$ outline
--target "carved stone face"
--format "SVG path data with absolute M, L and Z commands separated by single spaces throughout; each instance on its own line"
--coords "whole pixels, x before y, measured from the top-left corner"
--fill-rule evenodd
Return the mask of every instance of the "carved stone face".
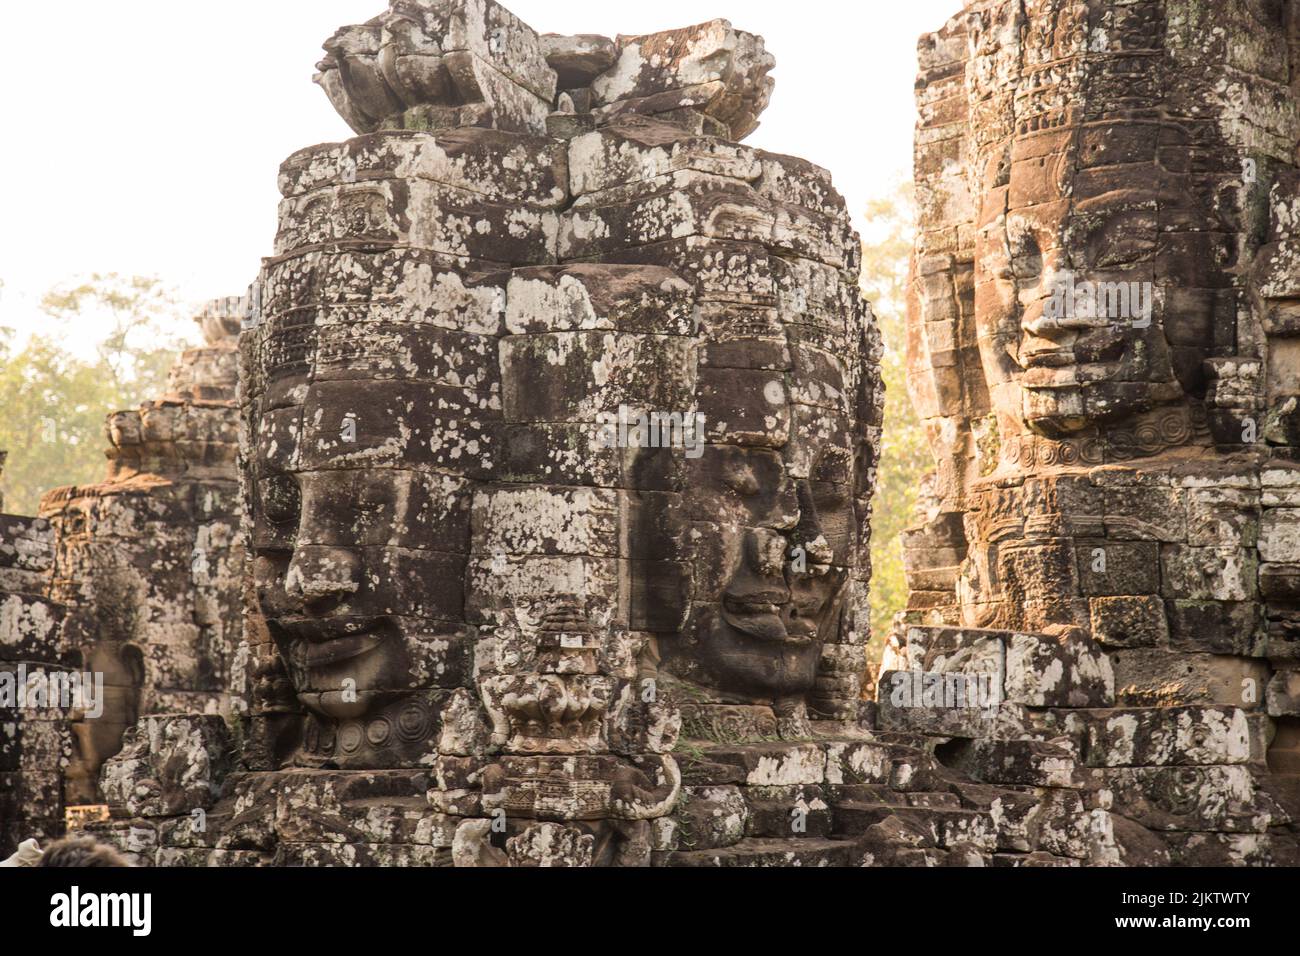
M 696 591 L 684 633 L 695 656 L 696 678 L 734 700 L 782 704 L 806 701 L 814 688 L 824 642 L 839 626 L 848 572 L 856 562 L 855 445 L 861 442 L 846 403 L 850 392 L 837 362 L 824 352 L 815 352 L 820 361 L 803 361 L 814 352 L 801 348 L 801 358 L 786 376 L 773 372 L 763 381 L 747 372 L 729 377 L 720 369 L 718 381 L 728 407 L 728 423 L 709 424 L 716 438 L 740 442 L 708 444 L 702 456 L 689 465 L 684 504 L 692 521 L 690 562 Z M 735 422 L 766 422 L 772 431 L 764 435 L 736 435 Z M 810 395 L 823 396 L 823 407 L 793 403 Z
M 85 656 L 84 671 L 104 675 L 102 714 L 97 718 L 78 721 L 73 726 L 74 754 L 65 776 L 65 803 L 85 805 L 98 802 L 97 787 L 101 769 L 106 761 L 121 750 L 123 736 L 139 718 L 141 690 L 146 675 L 142 656 L 137 648 L 113 643 L 104 643 L 89 649 Z
M 812 690 L 826 628 L 838 626 L 839 596 L 845 577 L 844 566 L 827 566 L 837 548 L 848 543 L 852 507 L 843 485 L 792 477 L 772 450 L 722 445 L 705 454 L 704 483 L 691 497 L 701 504 L 711 502 L 726 519 L 717 525 L 715 534 L 698 542 L 694 558 L 696 570 L 722 571 L 695 608 L 692 622 L 703 662 L 720 688 L 744 696 L 774 699 L 805 695 Z M 823 456 L 817 467 L 835 471 L 837 466 Z
M 998 128 L 980 128 L 973 135 L 976 218 L 975 323 L 992 405 L 1006 424 L 1061 438 L 1094 425 L 1104 427 L 1204 394 L 1203 361 L 1230 343 L 1236 317 L 1230 296 L 1233 241 L 1214 210 L 1218 208 L 1212 180 L 1187 166 L 1187 130 L 1158 118 L 1165 103 L 1159 78 L 1170 72 L 1162 56 L 1143 68 L 1153 78 L 1149 87 L 1128 85 L 1126 94 L 1111 93 L 1129 49 L 1162 49 L 1166 36 L 1158 22 L 1109 22 L 1106 52 L 1076 49 L 1087 25 L 1070 20 L 1081 15 L 1063 5 L 1056 15 L 1040 14 L 1035 24 L 1063 19 L 1055 32 L 1011 30 L 994 17 L 972 34 L 976 54 L 970 67 L 978 95 L 995 90 L 1019 104 L 1014 117 Z
M 1228 0 L 1212 4 L 995 2 L 973 4 L 923 45 L 916 178 L 922 203 L 910 324 L 913 381 L 940 467 L 924 522 L 906 541 L 912 620 L 1029 632 L 1078 627 L 1089 630 L 1114 662 L 1117 698 L 1125 705 L 1241 703 L 1240 684 L 1264 680 L 1264 651 L 1286 614 L 1271 596 L 1287 589 L 1269 579 L 1270 481 L 1285 480 L 1267 457 L 1292 458 L 1287 432 L 1261 413 L 1265 389 L 1294 395 L 1295 351 L 1270 334 L 1287 326 L 1253 277 L 1282 275 L 1273 264 L 1288 257 L 1295 218 L 1279 197 L 1295 195 L 1294 151 L 1300 120 L 1288 82 L 1296 59 L 1285 47 L 1285 5 Z M 1073 306 L 1092 299 L 1093 309 L 1051 311 L 1074 282 Z M 978 362 L 967 363 L 970 334 L 978 333 Z M 1295 288 L 1291 277 L 1271 288 Z
M 1087 144 L 1070 146 L 1024 176 L 1035 178 L 1035 204 L 1016 200 L 1015 169 L 1007 212 L 980 226 L 976 250 L 976 314 L 980 345 L 994 407 L 1005 416 L 1050 436 L 1077 432 L 1091 423 L 1116 422 L 1204 390 L 1200 363 L 1212 353 L 1220 288 L 1188 289 L 1182 277 L 1168 275 L 1159 249 L 1174 240 L 1159 231 L 1159 219 L 1174 216 L 1190 224 L 1198 217 L 1163 195 L 1158 172 L 1151 167 L 1117 174 L 1114 191 L 1095 197 L 1069 197 L 1079 186 L 1061 170 L 1072 169 Z M 1200 278 L 1207 286 L 1216 281 L 1209 263 Z M 1212 223 L 1203 215 L 1200 223 L 1207 230 Z
M 408 470 L 378 469 L 371 471 L 314 469 L 269 476 L 257 482 L 261 504 L 256 575 L 260 599 L 303 704 L 335 718 L 356 718 L 384 697 L 421 686 L 415 667 L 424 652 L 411 646 L 417 640 L 455 639 L 461 609 L 460 581 L 464 557 L 438 552 L 432 545 L 464 546 L 464 534 L 456 536 L 457 517 L 463 532 L 467 522 L 467 503 L 456 495 L 455 481 Z M 433 527 L 441 530 L 440 540 L 430 540 Z
M 258 599 L 299 702 L 318 719 L 307 727 L 304 751 L 343 766 L 401 766 L 417 761 L 430 750 L 439 708 L 447 693 L 467 680 L 470 645 L 465 624 L 464 585 L 472 489 L 463 472 L 478 466 L 481 458 L 461 447 L 489 397 L 424 381 L 440 373 L 435 355 L 447 360 L 456 351 L 459 371 L 471 380 L 472 359 L 455 348 L 466 337 L 425 323 L 398 331 L 354 322 L 316 326 L 311 384 L 296 379 L 273 385 L 266 400 L 284 406 L 264 411 L 255 422 L 256 451 L 251 486 L 255 583 Z M 339 340 L 356 334 L 382 344 L 369 351 L 336 348 Z M 460 449 L 458 467 L 448 467 L 453 444 Z M 271 339 L 286 334 L 272 323 Z

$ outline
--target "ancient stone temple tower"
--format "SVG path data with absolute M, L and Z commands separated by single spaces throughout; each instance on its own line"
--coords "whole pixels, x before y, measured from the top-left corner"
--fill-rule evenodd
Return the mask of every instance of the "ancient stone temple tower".
M 103 761 L 119 751 L 123 735 L 142 714 L 182 712 L 229 713 L 233 710 L 231 669 L 243 630 L 240 575 L 244 560 L 238 545 L 237 415 L 235 400 L 237 373 L 236 337 L 241 316 L 241 299 L 212 302 L 197 319 L 207 344 L 185 352 L 173 370 L 165 396 L 108 418 L 108 476 L 102 484 L 57 489 L 44 495 L 41 511 L 53 530 L 56 546 L 50 569 L 49 595 L 67 607 L 59 642 L 62 659 L 77 670 L 104 675 L 103 714 L 73 724 L 73 751 L 64 786 L 68 805 L 103 803 L 97 784 Z
M 1014 732 L 1051 741 L 1062 766 L 1084 765 L 1113 796 L 1116 813 L 1157 831 L 1141 862 L 1294 862 L 1300 774 L 1300 442 L 1300 249 L 1296 243 L 1300 115 L 1300 6 L 1293 2 L 1158 0 L 1103 2 L 979 0 L 921 43 L 916 175 L 921 210 L 909 316 L 910 386 L 935 451 L 937 470 L 922 502 L 922 522 L 905 540 L 912 601 L 888 666 L 955 671 L 984 668 L 1005 673 L 1037 654 L 1039 683 L 1015 688 Z M 963 765 L 992 773 L 999 732 L 980 722 L 953 730 Z M 1066 657 L 1049 687 L 1043 639 Z M 1237 744 L 1209 746 L 1228 727 Z
M 811 718 L 857 719 L 862 660 L 852 614 L 866 594 L 860 578 L 878 413 L 869 313 L 857 292 L 857 243 L 827 175 L 809 164 L 735 145 L 755 127 L 773 86 L 762 41 L 721 21 L 645 38 L 541 37 L 494 3 L 394 3 L 387 14 L 332 38 L 318 80 L 359 138 L 298 153 L 283 166 L 280 236 L 264 273 L 264 315 L 243 339 L 252 543 L 256 585 L 285 695 L 253 702 L 271 765 L 327 769 L 283 778 L 306 793 L 355 789 L 358 771 L 430 768 L 426 795 L 441 834 L 426 853 L 461 863 L 645 864 L 697 845 L 677 842 L 670 817 L 692 783 L 673 750 L 681 733 L 727 744 L 812 735 Z M 706 788 L 700 799 L 745 804 L 735 787 Z M 786 756 L 825 766 L 825 751 L 812 744 Z M 762 756 L 735 746 L 731 773 Z M 796 768 L 756 783 L 807 783 Z
M 1227 44 L 1191 2 L 977 3 L 924 43 L 917 181 L 923 206 L 910 327 L 913 383 L 940 465 L 907 546 L 913 605 L 890 642 L 875 701 L 864 700 L 869 519 L 881 425 L 878 332 L 858 289 L 859 243 L 827 172 L 744 145 L 773 89 L 764 41 L 722 21 L 641 37 L 541 36 L 490 0 L 393 0 L 387 13 L 332 37 L 317 80 L 358 136 L 297 152 L 281 166 L 279 230 L 240 333 L 240 478 L 247 554 L 246 713 L 146 716 L 101 776 L 114 818 L 93 828 L 147 864 L 512 866 L 1073 865 L 1294 862 L 1296 489 L 1291 365 L 1295 19 L 1292 5 L 1230 4 L 1230 15 L 1282 25 L 1249 48 Z
M 647 37 L 541 36 L 493 2 L 394 2 L 386 14 L 332 37 L 317 80 L 358 137 L 301 151 L 282 165 L 280 231 L 260 283 L 260 309 L 241 334 L 244 489 L 253 586 L 267 628 L 248 648 L 252 699 L 235 768 L 224 766 L 221 726 L 181 717 L 148 721 L 107 772 L 123 820 L 105 828 L 152 862 L 395 863 L 493 865 L 852 861 L 857 841 L 831 838 L 830 798 L 845 803 L 868 765 L 888 777 L 886 746 L 867 743 L 862 697 L 867 518 L 880 424 L 876 328 L 857 288 L 859 244 L 827 173 L 803 161 L 737 145 L 755 126 L 773 88 L 762 40 L 721 21 Z M 151 787 L 176 753 L 210 773 L 208 786 Z

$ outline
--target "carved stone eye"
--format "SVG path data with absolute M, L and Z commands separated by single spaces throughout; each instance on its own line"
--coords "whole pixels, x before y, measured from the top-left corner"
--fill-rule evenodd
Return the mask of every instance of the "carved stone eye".
M 1012 241 L 1012 262 L 1011 267 L 1013 275 L 1018 279 L 1025 280 L 1034 279 L 1041 275 L 1043 268 L 1043 259 L 1039 244 L 1033 234 L 1025 232 Z
M 810 477 L 813 482 L 840 485 L 847 485 L 852 476 L 851 458 L 848 452 L 836 449 L 832 449 L 819 457 L 812 468 Z
M 814 490 L 815 503 L 819 514 L 827 513 L 843 506 L 847 503 L 848 497 L 845 491 L 845 486 L 837 484 L 821 484 Z

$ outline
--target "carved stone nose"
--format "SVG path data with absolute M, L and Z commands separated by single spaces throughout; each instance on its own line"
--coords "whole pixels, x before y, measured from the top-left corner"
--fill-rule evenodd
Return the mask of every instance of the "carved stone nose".
M 749 569 L 763 577 L 775 580 L 783 580 L 787 548 L 786 538 L 777 532 L 767 529 L 750 529 L 745 537 L 746 564 Z
M 799 520 L 796 531 L 796 535 L 802 542 L 809 542 L 819 537 L 823 533 L 820 519 L 813 496 L 811 484 L 806 480 L 800 479 L 796 488 L 799 506 Z
M 289 595 L 307 604 L 330 599 L 339 599 L 358 592 L 360 585 L 360 562 L 355 554 L 345 549 L 320 546 L 301 546 L 295 550 L 286 575 L 285 587 Z
M 1040 345 L 1056 344 L 1071 340 L 1075 337 L 1079 324 L 1058 307 L 1052 305 L 1051 300 L 1040 300 L 1026 306 L 1021 317 L 1021 328 L 1031 340 L 1038 339 Z

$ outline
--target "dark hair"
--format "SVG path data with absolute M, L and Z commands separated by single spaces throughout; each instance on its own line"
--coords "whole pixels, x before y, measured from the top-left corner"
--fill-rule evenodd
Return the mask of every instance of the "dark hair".
M 73 868 L 96 867 L 131 867 L 131 863 L 113 847 L 98 842 L 90 837 L 64 838 L 51 845 L 43 854 L 38 864 L 41 867 L 69 867 Z

